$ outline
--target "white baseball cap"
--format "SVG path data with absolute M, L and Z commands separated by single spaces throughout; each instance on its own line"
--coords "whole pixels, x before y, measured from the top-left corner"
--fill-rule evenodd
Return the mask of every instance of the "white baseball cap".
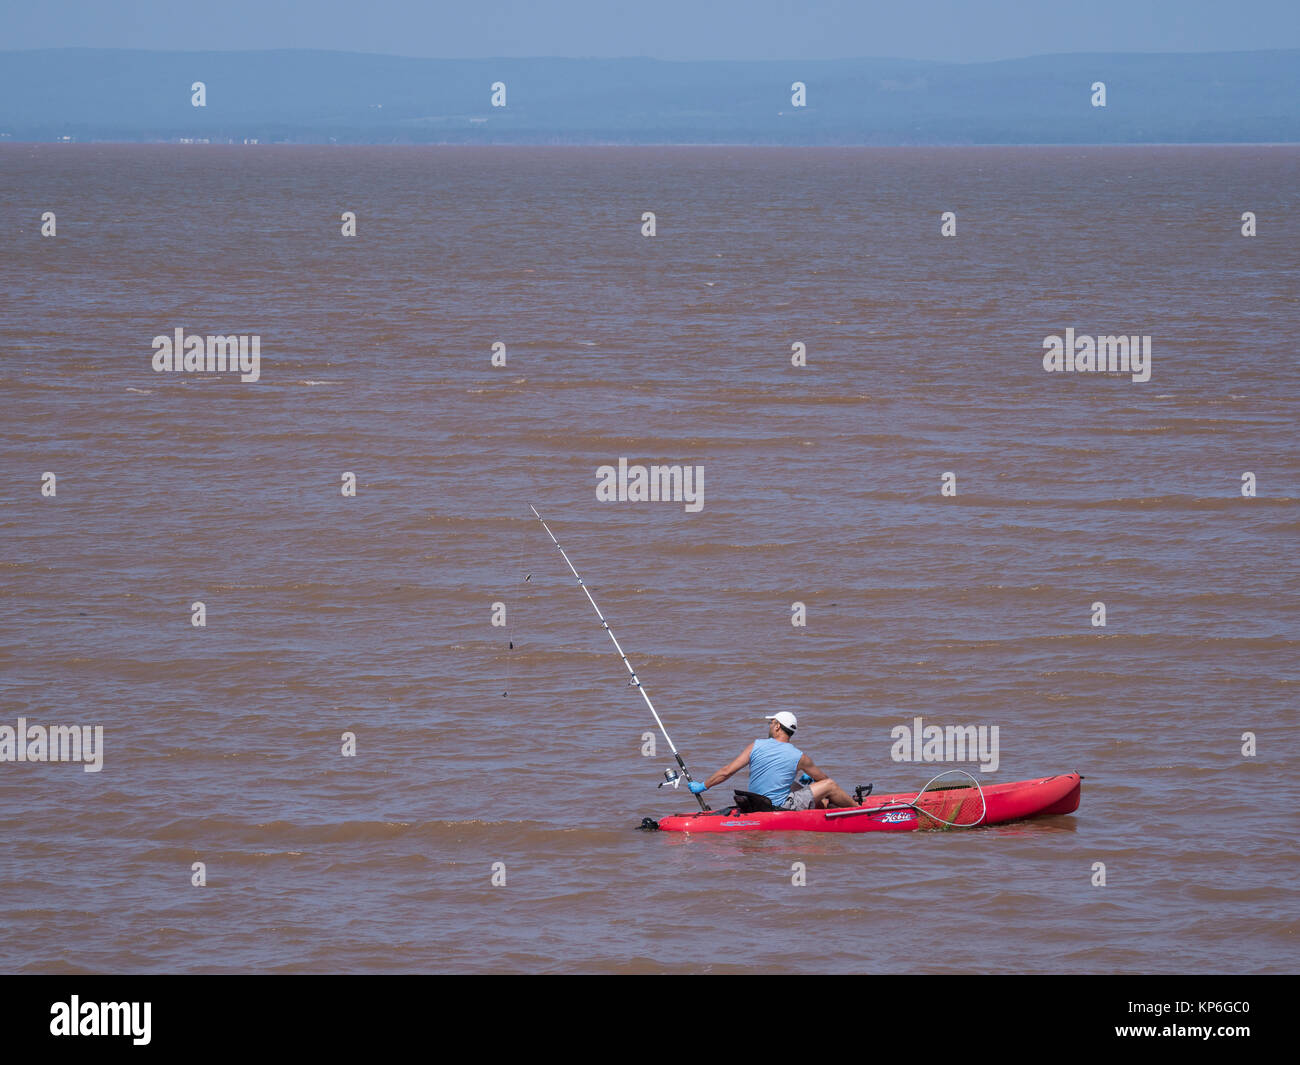
M 795 715 L 790 712 L 783 711 L 776 714 L 766 716 L 766 720 L 776 720 L 787 732 L 792 733 L 797 729 L 797 720 Z

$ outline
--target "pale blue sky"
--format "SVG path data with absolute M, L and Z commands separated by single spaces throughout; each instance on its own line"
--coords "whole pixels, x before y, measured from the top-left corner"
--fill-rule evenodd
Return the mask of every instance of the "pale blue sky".
M 1198 52 L 1300 47 L 1300 0 L 861 0 L 655 0 L 647 4 L 608 0 L 241 0 L 33 0 L 25 3 L 0 0 L 0 50 L 63 47 L 135 48 L 174 51 L 292 48 L 371 52 L 425 57 L 474 58 L 505 56 L 648 57 L 663 59 L 735 59 L 883 57 L 975 62 L 1063 52 Z

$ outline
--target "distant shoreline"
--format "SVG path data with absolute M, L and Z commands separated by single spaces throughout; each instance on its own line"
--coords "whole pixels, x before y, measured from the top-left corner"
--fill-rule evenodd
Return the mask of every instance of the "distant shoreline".
M 77 48 L 0 52 L 0 143 L 170 143 L 179 141 L 275 144 L 711 146 L 733 147 L 1041 146 L 1300 143 L 1300 49 L 1207 53 L 1071 53 L 977 63 L 890 59 L 741 61 L 553 59 L 426 60 L 362 53 L 279 50 L 236 52 L 157 52 Z

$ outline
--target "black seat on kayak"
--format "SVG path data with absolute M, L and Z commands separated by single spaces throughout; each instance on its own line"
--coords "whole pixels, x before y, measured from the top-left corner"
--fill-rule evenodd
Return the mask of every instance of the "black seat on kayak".
M 737 812 L 742 813 L 773 812 L 778 808 L 764 795 L 736 789 L 733 793 L 735 799 Z

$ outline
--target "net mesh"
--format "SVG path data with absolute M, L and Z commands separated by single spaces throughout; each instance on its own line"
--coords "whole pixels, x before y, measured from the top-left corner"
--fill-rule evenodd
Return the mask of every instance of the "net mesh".
M 930 782 L 912 801 L 921 816 L 921 827 L 943 828 L 952 827 L 972 827 L 982 822 L 987 811 L 982 789 L 972 779 L 965 781 L 954 780 L 946 775 L 941 775 Z

